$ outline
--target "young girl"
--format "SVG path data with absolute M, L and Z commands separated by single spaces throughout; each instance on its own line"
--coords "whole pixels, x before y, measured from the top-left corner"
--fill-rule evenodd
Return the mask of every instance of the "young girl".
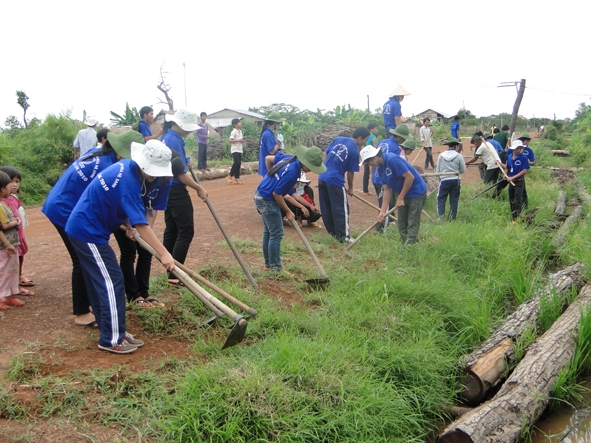
M 2 230 L 0 233 L 0 263 L 0 311 L 9 309 L 9 306 L 24 306 L 23 302 L 12 296 L 19 293 L 18 278 L 18 261 L 16 249 L 19 245 L 18 228 L 20 224 L 20 219 L 14 218 L 12 211 L 3 201 L 0 204 L 0 223 Z M 3 199 L 10 196 L 12 189 L 12 182 L 9 176 L 4 172 L 0 171 L 0 192 Z
M 4 172 L 10 177 L 12 186 L 11 193 L 8 197 L 3 199 L 3 200 L 12 210 L 14 218 L 20 220 L 20 223 L 18 227 L 18 233 L 20 245 L 17 249 L 19 258 L 19 284 L 22 286 L 35 286 L 34 282 L 23 275 L 22 272 L 24 259 L 24 255 L 28 252 L 28 246 L 24 234 L 24 227 L 21 213 L 22 209 L 22 204 L 16 195 L 19 190 L 22 178 L 19 170 L 11 166 L 2 166 L 0 170 Z M 22 295 L 34 295 L 34 293 L 25 289 L 21 289 L 19 293 Z

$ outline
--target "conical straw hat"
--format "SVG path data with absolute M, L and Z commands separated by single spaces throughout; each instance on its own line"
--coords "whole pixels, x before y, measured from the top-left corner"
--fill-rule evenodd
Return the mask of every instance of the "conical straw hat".
M 410 95 L 410 92 L 400 85 L 398 85 L 389 95 L 389 97 L 399 96 L 403 96 Z

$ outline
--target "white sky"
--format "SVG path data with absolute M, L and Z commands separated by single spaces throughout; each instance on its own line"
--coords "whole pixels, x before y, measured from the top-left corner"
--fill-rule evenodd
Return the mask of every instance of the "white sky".
M 591 103 L 591 80 L 587 30 L 591 3 L 569 0 L 554 3 L 525 0 L 498 0 L 493 2 L 425 0 L 421 2 L 328 0 L 270 1 L 156 1 L 104 0 L 96 2 L 29 0 L 3 3 L 0 36 L 3 46 L 0 62 L 0 126 L 10 114 L 22 119 L 22 110 L 16 103 L 16 90 L 24 90 L 30 99 L 29 118 L 70 111 L 73 118 L 82 119 L 82 110 L 95 115 L 101 123 L 108 123 L 111 110 L 122 114 L 126 102 L 135 107 L 153 105 L 156 111 L 166 106 L 157 103 L 161 94 L 156 88 L 160 66 L 164 61 L 176 109 L 185 105 L 184 72 L 188 108 L 211 113 L 226 107 L 244 109 L 283 102 L 304 109 L 329 109 L 345 104 L 366 109 L 369 94 L 371 110 L 382 106 L 389 92 L 400 84 L 412 93 L 401 104 L 405 117 L 429 108 L 451 115 L 464 106 L 478 116 L 511 112 L 517 92 L 514 88 L 496 88 L 501 82 L 527 80 L 527 86 L 554 92 L 550 93 L 527 88 L 519 113 L 527 117 L 573 117 L 579 102 Z

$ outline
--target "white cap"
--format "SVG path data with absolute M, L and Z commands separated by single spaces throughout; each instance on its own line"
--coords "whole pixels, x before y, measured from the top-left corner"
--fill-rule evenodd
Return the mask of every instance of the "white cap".
M 379 153 L 379 149 L 372 146 L 367 146 L 360 151 L 360 155 L 361 161 L 359 165 L 361 167 L 365 161 L 374 157 Z
M 98 124 L 98 120 L 93 116 L 87 116 L 86 119 L 85 124 L 90 127 L 94 126 Z
M 306 173 L 302 172 L 300 177 L 299 181 L 303 183 L 310 183 L 311 181 L 312 180 L 307 180 Z
M 155 177 L 173 177 L 171 161 L 172 152 L 165 144 L 157 140 L 153 139 L 148 141 L 145 145 L 134 142 L 131 143 L 131 157 L 146 174 Z
M 201 127 L 198 124 L 198 118 L 197 113 L 187 109 L 178 109 L 174 115 L 165 115 L 165 120 L 174 122 L 183 130 L 188 132 L 195 131 Z

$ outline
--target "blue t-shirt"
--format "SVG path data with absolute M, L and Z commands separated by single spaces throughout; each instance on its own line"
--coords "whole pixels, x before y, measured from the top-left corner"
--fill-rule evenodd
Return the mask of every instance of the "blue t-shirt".
M 43 207 L 42 211 L 54 225 L 65 227 L 69 217 L 76 204 L 87 187 L 94 178 L 101 172 L 116 162 L 115 154 L 112 153 L 108 155 L 89 157 L 90 153 L 99 151 L 101 148 L 95 148 L 87 153 L 85 156 L 71 164 L 62 175 L 48 195 Z
M 301 174 L 301 164 L 299 160 L 296 160 L 280 168 L 273 177 L 265 176 L 257 188 L 258 194 L 266 200 L 274 201 L 273 193 L 284 196 L 288 194 L 292 196 L 294 192 L 294 187 Z M 275 156 L 274 165 L 293 158 L 293 156 L 278 152 Z
M 393 97 L 390 97 L 388 101 L 383 105 L 383 118 L 384 124 L 388 138 L 391 134 L 389 132 L 390 129 L 395 129 L 396 127 L 395 117 L 399 117 L 402 116 L 401 110 L 401 106 L 400 102 Z
M 94 244 L 107 244 L 111 234 L 116 231 L 128 218 L 132 226 L 143 224 L 148 225 L 145 215 L 145 208 L 141 196 L 142 190 L 139 166 L 132 159 L 124 159 L 101 172 L 87 187 L 71 214 L 65 228 L 67 234 L 79 240 Z
M 169 195 L 171 187 L 171 180 L 162 180 L 161 178 L 157 178 L 151 182 L 145 181 L 145 189 L 142 189 L 142 201 L 146 209 L 161 210 L 166 210 Z
M 528 158 L 529 162 L 535 162 L 535 157 L 534 153 L 532 149 L 528 147 L 525 147 L 523 151 L 523 155 L 524 153 Z
M 274 133 L 271 129 L 267 128 L 262 134 L 260 142 L 259 161 L 258 174 L 264 177 L 268 172 L 265 159 L 275 147 L 276 141 Z
M 427 185 L 413 166 L 396 154 L 389 153 L 387 154 L 383 154 L 383 164 L 378 167 L 379 172 L 383 183 L 387 185 L 393 192 L 400 193 L 403 187 L 405 179 L 401 176 L 408 171 L 412 173 L 414 180 L 411 187 L 404 198 L 414 198 L 419 196 L 427 191 Z
M 496 150 L 499 153 L 505 152 L 503 148 L 499 142 L 493 139 L 487 139 L 486 141 L 492 145 Z
M 381 150 L 383 154 L 387 153 L 391 153 L 396 155 L 400 155 L 400 147 L 397 141 L 393 138 L 389 138 L 383 140 L 378 144 L 377 149 Z M 374 171 L 372 177 L 372 183 L 379 185 L 383 184 L 378 168 L 374 168 Z
M 520 154 L 514 159 L 512 151 L 507 157 L 507 167 L 509 171 L 508 174 L 509 177 L 512 177 L 516 175 L 520 172 L 525 169 L 529 169 L 530 167 L 529 161 L 527 157 L 524 152 Z
M 326 172 L 319 175 L 318 179 L 336 186 L 344 187 L 345 183 L 344 177 L 346 172 L 358 172 L 360 159 L 359 150 L 357 145 L 354 140 L 348 137 L 336 137 L 329 145 L 326 149 L 326 159 L 323 161 L 327 168 Z
M 172 150 L 177 151 L 184 165 L 183 173 L 187 173 L 187 164 L 185 148 L 185 142 L 183 138 L 177 133 L 173 130 L 169 129 L 162 138 L 162 142 L 169 148 Z M 172 181 L 172 185 L 181 185 L 186 186 L 175 177 Z
M 138 132 L 144 136 L 145 137 L 149 137 L 153 135 L 150 126 L 147 122 L 142 119 L 143 120 L 140 120 L 138 128 Z
M 458 139 L 458 134 L 460 130 L 460 126 L 459 122 L 455 122 L 455 120 L 451 125 L 451 134 L 454 138 Z

